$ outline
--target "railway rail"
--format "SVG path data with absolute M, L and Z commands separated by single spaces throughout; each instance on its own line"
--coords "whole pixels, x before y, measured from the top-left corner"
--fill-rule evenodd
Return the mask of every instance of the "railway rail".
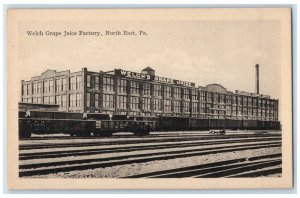
M 201 165 L 185 167 L 181 168 L 162 171 L 153 172 L 144 174 L 134 175 L 128 176 L 123 178 L 180 178 L 184 177 L 207 178 L 228 177 L 244 177 L 252 173 L 243 173 L 247 170 L 252 171 L 253 174 L 255 174 L 254 170 L 281 164 L 281 159 L 282 155 L 280 153 L 276 154 L 259 156 L 248 158 L 242 158 L 231 160 L 226 160 L 218 162 Z M 275 168 L 273 174 L 278 173 L 281 168 Z M 261 173 L 255 173 L 258 175 L 263 174 Z
M 55 158 L 73 156 L 78 156 L 93 155 L 105 153 L 125 152 L 134 151 L 159 149 L 170 148 L 184 148 L 202 145 L 217 145 L 221 144 L 240 143 L 245 142 L 245 139 L 237 139 L 233 140 L 219 140 L 209 141 L 203 142 L 203 140 L 199 141 L 185 142 L 176 142 L 176 146 L 172 143 L 166 144 L 167 143 L 159 144 L 145 145 L 127 146 L 108 148 L 100 148 L 80 150 L 64 150 L 45 152 L 20 153 L 19 160 L 39 159 L 46 158 Z M 247 139 L 247 142 L 252 142 L 273 141 L 275 140 L 280 141 L 280 138 L 273 138 L 267 137 L 269 138 L 252 138 Z

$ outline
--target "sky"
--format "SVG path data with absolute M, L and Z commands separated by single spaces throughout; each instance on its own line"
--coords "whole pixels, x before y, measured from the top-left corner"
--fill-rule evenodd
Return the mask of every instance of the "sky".
M 255 92 L 255 64 L 260 64 L 260 93 L 268 95 L 276 99 L 280 99 L 280 72 L 281 68 L 280 49 L 280 23 L 274 20 L 179 20 L 161 21 L 157 20 L 141 21 L 137 20 L 125 21 L 96 20 L 92 21 L 46 21 L 41 22 L 37 21 L 23 22 L 19 23 L 19 55 L 19 69 L 16 75 L 19 80 L 29 80 L 32 76 L 37 76 L 48 69 L 60 71 L 69 70 L 78 71 L 85 67 L 92 71 L 107 71 L 115 69 L 122 69 L 130 71 L 139 72 L 147 66 L 153 68 L 158 76 L 193 82 L 198 86 L 203 86 L 214 83 L 220 84 L 230 91 L 239 90 Z M 137 33 L 141 30 L 147 33 L 147 35 L 127 36 L 69 36 L 65 37 L 43 36 L 28 36 L 27 31 L 36 31 L 51 31 L 87 31 L 97 32 L 114 31 L 133 31 Z

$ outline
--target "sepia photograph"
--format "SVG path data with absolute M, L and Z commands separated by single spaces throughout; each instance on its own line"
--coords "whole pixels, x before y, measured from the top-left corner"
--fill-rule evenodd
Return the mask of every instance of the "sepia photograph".
M 7 139 L 9 185 L 11 189 L 210 189 L 291 188 L 293 172 L 292 149 L 292 93 L 291 8 L 235 8 L 207 9 L 203 8 L 147 9 L 8 9 L 7 14 L 7 77 L 8 125 Z

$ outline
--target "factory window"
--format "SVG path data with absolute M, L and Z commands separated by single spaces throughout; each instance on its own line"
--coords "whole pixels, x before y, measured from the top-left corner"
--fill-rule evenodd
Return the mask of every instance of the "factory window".
M 151 92 L 150 89 L 151 91 L 150 86 L 152 86 L 148 83 L 143 83 L 143 94 L 149 96 L 151 95 Z
M 192 100 L 198 100 L 198 94 L 197 90 L 191 90 L 192 98 Z
M 249 97 L 248 100 L 248 106 L 252 106 L 252 98 Z
M 164 111 L 167 112 L 171 112 L 171 100 L 164 100 Z
M 86 106 L 89 107 L 90 107 L 90 100 L 91 102 L 90 98 L 91 99 L 90 95 L 92 94 L 88 93 L 87 92 L 86 99 Z
M 67 95 L 63 94 L 65 95 L 62 95 L 61 107 L 66 107 L 67 105 Z
M 247 106 L 247 97 L 243 97 L 243 106 Z
M 33 88 L 32 93 L 35 94 L 37 93 L 37 83 L 33 82 Z
M 76 89 L 81 89 L 81 87 L 82 79 L 80 75 L 78 76 L 76 76 Z
M 252 108 L 248 108 L 248 115 L 251 116 L 252 116 Z
M 232 99 L 232 104 L 236 105 L 237 103 L 236 96 L 233 96 Z
M 238 107 L 234 106 L 232 108 L 232 115 L 235 116 L 236 116 L 237 112 L 237 108 Z
M 212 102 L 213 100 L 213 93 L 209 92 L 207 94 L 207 102 Z
M 73 77 L 70 77 L 70 85 L 69 89 L 71 90 L 75 90 L 76 88 L 76 80 L 75 76 L 71 76 Z
M 253 108 L 253 114 L 252 112 L 253 117 L 256 117 L 257 116 L 257 112 L 256 108 Z
M 270 112 L 268 108 L 266 111 L 266 117 L 269 117 Z
M 262 109 L 261 113 L 263 118 L 264 116 L 265 118 L 265 109 Z
M 253 99 L 252 103 L 253 101 L 252 105 L 255 107 L 257 107 L 257 99 L 253 98 Z
M 190 99 L 189 94 L 189 89 L 184 89 L 184 99 L 189 100 Z
M 200 103 L 200 113 L 205 113 L 205 103 Z
M 139 94 L 139 82 L 135 81 L 131 81 L 130 84 L 130 93 L 133 94 Z
M 261 108 L 262 107 L 261 104 L 261 99 L 258 99 L 258 107 Z
M 206 100 L 205 97 L 205 92 L 201 91 L 200 92 L 200 101 L 205 101 Z
M 270 110 L 270 116 L 273 117 L 274 117 L 274 111 L 272 110 Z
M 62 79 L 56 79 L 56 92 L 60 92 L 62 90 L 62 86 L 61 85 Z
M 274 108 L 274 102 L 272 101 L 270 101 L 270 108 Z
M 248 115 L 247 107 L 246 109 L 244 106 L 243 111 L 243 115 Z
M 221 94 L 220 93 L 219 102 L 221 103 L 225 103 L 225 96 Z
M 37 85 L 37 94 L 41 93 L 42 86 L 41 82 L 38 82 Z
M 127 97 L 128 96 L 117 96 L 118 101 L 117 105 L 118 104 L 117 108 L 120 109 L 126 109 Z
M 33 97 L 33 103 L 37 103 L 37 98 L 35 97 Z
M 268 99 L 266 102 L 266 108 L 270 108 L 270 101 Z
M 49 80 L 49 93 L 53 93 L 54 87 L 53 80 Z
M 241 96 L 238 96 L 237 99 L 238 105 L 242 105 L 242 100 Z
M 98 90 L 99 90 L 99 76 L 95 76 L 95 89 Z
M 177 98 L 181 98 L 181 88 L 177 87 L 174 87 L 174 97 Z
M 114 79 L 110 77 L 104 77 L 103 80 L 103 89 L 107 91 L 114 91 Z
M 154 106 L 154 110 L 162 111 L 161 110 L 162 104 L 162 100 L 160 99 L 154 98 L 153 101 Z
M 154 96 L 162 96 L 162 86 L 157 84 L 154 84 Z
M 202 103 L 200 103 L 200 108 L 205 108 L 206 107 L 205 103 L 200 102 Z
M 96 93 L 95 96 L 95 107 L 99 107 L 99 94 Z
M 67 89 L 67 82 L 66 78 L 62 78 L 62 91 L 66 91 Z
M 171 97 L 171 87 L 169 86 L 165 86 L 164 89 L 164 97 Z
M 55 104 L 59 105 L 61 108 L 61 95 L 56 95 L 55 98 Z
M 43 81 L 43 93 L 47 93 L 48 91 L 48 81 Z
M 174 101 L 174 112 L 181 112 L 181 106 L 180 101 Z
M 261 117 L 261 109 L 257 109 L 257 116 L 260 117 Z
M 226 99 L 224 100 L 226 100 L 226 104 L 231 104 L 231 96 L 230 95 L 226 95 Z
M 219 101 L 219 95 L 216 93 L 214 93 L 213 96 L 213 101 L 214 103 L 218 103 Z
M 198 103 L 196 102 L 192 102 L 192 113 L 197 113 L 198 111 Z
M 225 105 L 219 105 L 219 108 L 225 110 Z M 217 108 L 218 108 L 218 107 L 217 106 Z
M 22 86 L 22 95 L 26 95 L 27 94 L 27 90 L 26 92 L 27 88 L 27 86 L 28 85 L 24 84 Z
M 266 102 L 267 101 L 263 100 L 262 100 L 261 104 L 262 102 L 262 107 L 265 108 L 266 106 Z
M 104 94 L 103 96 L 104 108 L 114 108 L 114 95 L 112 94 Z
M 87 87 L 90 88 L 91 86 L 91 76 L 89 75 L 87 75 Z
M 126 93 L 127 91 L 127 81 L 123 79 L 117 79 L 117 88 L 119 93 Z
M 144 96 L 143 101 L 143 109 L 146 110 L 151 110 L 151 99 L 149 98 L 145 98 Z
M 27 101 L 27 103 L 32 103 L 32 102 L 31 98 L 28 98 Z
M 139 97 L 132 96 L 131 98 L 130 105 L 130 106 L 132 110 L 136 110 L 139 109 Z
M 43 103 L 45 104 L 49 104 L 49 97 L 48 96 L 44 96 L 43 99 Z
M 76 95 L 74 94 L 70 94 L 69 97 L 69 107 L 75 107 L 76 103 Z
M 81 105 L 81 93 L 76 93 L 76 107 L 80 107 Z
M 49 96 L 49 104 L 54 104 L 55 103 L 54 98 L 54 96 Z
M 31 95 L 31 84 L 27 84 L 27 95 Z
M 237 108 L 237 115 L 240 116 L 242 115 L 242 109 L 239 105 Z
M 42 103 L 42 97 L 37 97 L 37 103 L 40 103 L 38 104 Z
M 184 101 L 183 104 L 183 111 L 185 112 L 189 112 L 189 106 L 190 102 L 188 101 Z

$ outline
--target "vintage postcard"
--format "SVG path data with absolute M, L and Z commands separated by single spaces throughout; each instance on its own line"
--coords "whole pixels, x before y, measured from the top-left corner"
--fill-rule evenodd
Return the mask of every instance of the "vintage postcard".
M 214 9 L 194 8 L 144 9 L 8 9 L 7 14 L 7 89 L 8 113 L 7 147 L 8 181 L 10 189 L 238 189 L 291 188 L 293 176 L 292 147 L 292 74 L 291 51 L 291 8 L 223 8 Z

